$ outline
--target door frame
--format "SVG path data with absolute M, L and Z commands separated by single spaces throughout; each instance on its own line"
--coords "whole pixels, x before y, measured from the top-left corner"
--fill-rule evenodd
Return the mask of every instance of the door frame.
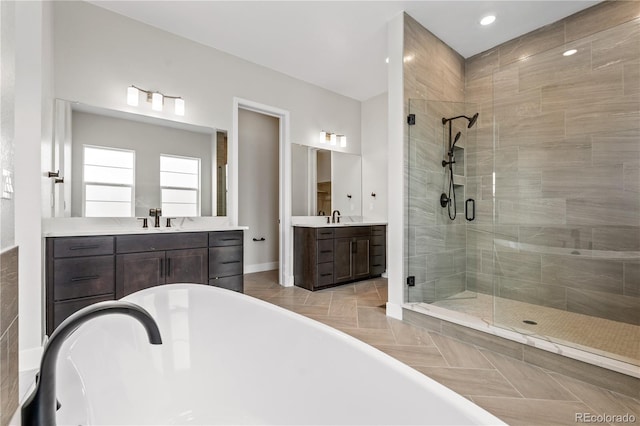
M 279 257 L 278 262 L 279 268 L 278 281 L 281 286 L 293 286 L 293 266 L 292 257 L 293 235 L 291 224 L 291 153 L 290 130 L 290 113 L 286 110 L 245 99 L 233 97 L 233 105 L 232 143 L 229 151 L 230 155 L 229 162 L 231 169 L 229 186 L 231 199 L 228 204 L 229 209 L 228 213 L 231 226 L 243 225 L 238 223 L 239 190 L 238 135 L 239 126 L 238 121 L 239 110 L 243 109 L 279 118 L 279 245 Z

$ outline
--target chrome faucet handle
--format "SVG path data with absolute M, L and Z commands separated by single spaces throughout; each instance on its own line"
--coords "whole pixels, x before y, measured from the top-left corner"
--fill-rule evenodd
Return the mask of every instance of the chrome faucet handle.
M 171 220 L 175 220 L 177 218 L 173 217 L 166 217 L 166 227 L 170 227 L 172 226 L 171 221 Z
M 148 228 L 148 218 L 146 217 L 137 217 L 138 220 L 142 220 L 143 222 L 142 228 Z
M 327 221 L 327 224 L 331 223 L 330 218 L 329 216 L 326 217 Z

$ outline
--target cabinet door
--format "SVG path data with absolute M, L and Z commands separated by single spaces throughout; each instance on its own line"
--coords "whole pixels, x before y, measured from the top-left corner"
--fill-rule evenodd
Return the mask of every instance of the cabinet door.
M 173 283 L 192 283 L 207 284 L 208 278 L 208 251 L 205 247 L 201 249 L 171 250 L 166 252 L 166 262 L 165 266 L 166 278 L 165 282 L 168 284 Z
M 351 255 L 352 247 L 352 238 L 338 238 L 334 240 L 334 282 L 337 283 L 343 282 L 351 280 L 353 276 L 352 259 Z
M 353 241 L 352 250 L 353 275 L 353 279 L 360 279 L 369 277 L 370 272 L 369 263 L 369 259 L 370 255 L 369 250 L 369 237 L 358 237 Z
M 159 252 L 151 252 L 117 255 L 116 264 L 116 298 L 120 298 L 140 290 L 165 283 L 165 251 Z

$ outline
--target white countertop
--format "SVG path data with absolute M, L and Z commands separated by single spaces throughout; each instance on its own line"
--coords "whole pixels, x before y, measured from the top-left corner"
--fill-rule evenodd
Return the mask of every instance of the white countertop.
M 250 229 L 246 226 L 229 225 L 226 217 L 222 218 L 213 217 L 191 218 L 182 218 L 172 219 L 172 227 L 166 227 L 166 220 L 162 216 L 160 221 L 161 227 L 153 228 L 153 218 L 149 217 L 148 222 L 148 228 L 142 228 L 142 221 L 131 218 L 55 218 L 43 220 L 42 232 L 44 237 L 92 236 L 103 235 L 148 234 L 161 234 L 168 233 L 243 230 Z
M 366 222 L 362 222 L 330 223 L 323 223 L 321 224 L 309 223 L 293 224 L 293 226 L 298 227 L 323 228 L 332 227 L 347 227 L 360 226 L 383 225 L 387 225 L 387 222 L 377 221 L 373 221 L 369 222 Z
M 321 228 L 328 227 L 341 227 L 360 226 L 383 225 L 388 225 L 387 221 L 376 218 L 368 218 L 360 216 L 340 216 L 340 223 L 327 223 L 327 217 L 331 222 L 331 216 L 292 216 L 292 226 L 301 227 Z

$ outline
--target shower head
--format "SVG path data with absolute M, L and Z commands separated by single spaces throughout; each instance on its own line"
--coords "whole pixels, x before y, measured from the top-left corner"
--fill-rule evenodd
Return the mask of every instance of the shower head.
M 480 113 L 477 113 L 471 117 L 466 116 L 464 115 L 460 115 L 455 117 L 447 118 L 442 118 L 442 124 L 444 125 L 449 122 L 453 121 L 460 118 L 464 118 L 468 120 L 469 121 L 468 126 L 468 128 L 471 128 L 476 122 L 478 118 L 479 114 Z
M 470 119 L 467 117 L 469 120 L 468 128 L 474 127 L 473 126 L 476 122 L 478 118 L 479 114 L 478 111 L 477 113 L 470 118 Z

